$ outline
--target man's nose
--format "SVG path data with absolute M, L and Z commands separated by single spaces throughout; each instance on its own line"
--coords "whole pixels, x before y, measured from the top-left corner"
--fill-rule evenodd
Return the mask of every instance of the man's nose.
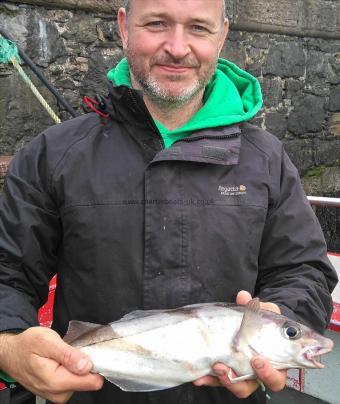
M 172 55 L 175 59 L 180 59 L 188 55 L 191 51 L 187 36 L 183 27 L 181 26 L 176 26 L 171 30 L 169 31 L 168 36 L 164 48 L 165 51 Z

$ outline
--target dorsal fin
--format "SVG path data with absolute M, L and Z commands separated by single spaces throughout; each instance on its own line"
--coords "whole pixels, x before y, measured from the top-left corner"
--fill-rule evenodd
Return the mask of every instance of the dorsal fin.
M 141 318 L 150 316 L 157 313 L 160 313 L 160 310 L 135 310 L 123 316 L 120 320 L 129 320 Z
M 101 325 L 92 323 L 85 322 L 73 320 L 69 322 L 69 326 L 66 334 L 63 339 L 66 343 L 71 344 L 71 343 L 90 331 L 91 331 L 100 327 L 101 327 Z

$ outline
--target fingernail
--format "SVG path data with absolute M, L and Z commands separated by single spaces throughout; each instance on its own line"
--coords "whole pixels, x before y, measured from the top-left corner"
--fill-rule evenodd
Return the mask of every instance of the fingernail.
M 88 361 L 84 358 L 82 358 L 77 364 L 77 368 L 80 372 L 82 370 L 86 367 Z
M 253 367 L 258 370 L 263 368 L 264 366 L 264 362 L 260 359 L 255 359 L 253 362 Z

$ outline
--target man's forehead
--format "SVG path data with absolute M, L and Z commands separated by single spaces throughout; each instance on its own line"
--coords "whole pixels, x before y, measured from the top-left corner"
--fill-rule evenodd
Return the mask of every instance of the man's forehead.
M 203 8 L 206 12 L 213 11 L 211 10 L 224 13 L 224 0 L 127 0 L 127 7 L 129 11 L 133 8 L 133 12 L 142 12 L 148 10 L 154 11 L 155 12 L 160 11 L 164 12 L 165 10 L 169 9 L 169 11 L 175 6 L 183 7 L 183 12 L 188 6 L 195 10 L 202 12 Z

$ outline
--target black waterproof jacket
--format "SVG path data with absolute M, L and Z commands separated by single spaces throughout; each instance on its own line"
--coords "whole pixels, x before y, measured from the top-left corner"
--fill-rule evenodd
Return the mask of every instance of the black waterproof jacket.
M 47 298 L 49 280 L 56 272 L 58 276 L 53 327 L 63 335 L 71 319 L 100 323 L 110 322 L 135 309 L 171 308 L 199 302 L 234 301 L 237 291 L 244 289 L 264 300 L 280 304 L 283 313 L 322 331 L 328 323 L 332 308 L 330 293 L 336 282 L 336 276 L 326 256 L 325 242 L 318 223 L 301 187 L 297 171 L 285 153 L 281 143 L 273 136 L 249 124 L 244 124 L 200 131 L 166 149 L 139 93 L 124 86 L 111 90 L 110 100 L 106 106 L 109 118 L 103 119 L 91 113 L 48 129 L 19 151 L 10 166 L 1 203 L 0 240 L 0 331 L 24 329 L 37 324 L 37 310 Z M 223 388 L 198 388 L 190 384 L 156 393 L 125 393 L 107 383 L 101 392 L 75 394 L 69 403 L 90 404 L 118 403 L 123 404 L 187 404 L 264 403 L 264 394 L 259 392 L 246 400 L 237 400 Z

